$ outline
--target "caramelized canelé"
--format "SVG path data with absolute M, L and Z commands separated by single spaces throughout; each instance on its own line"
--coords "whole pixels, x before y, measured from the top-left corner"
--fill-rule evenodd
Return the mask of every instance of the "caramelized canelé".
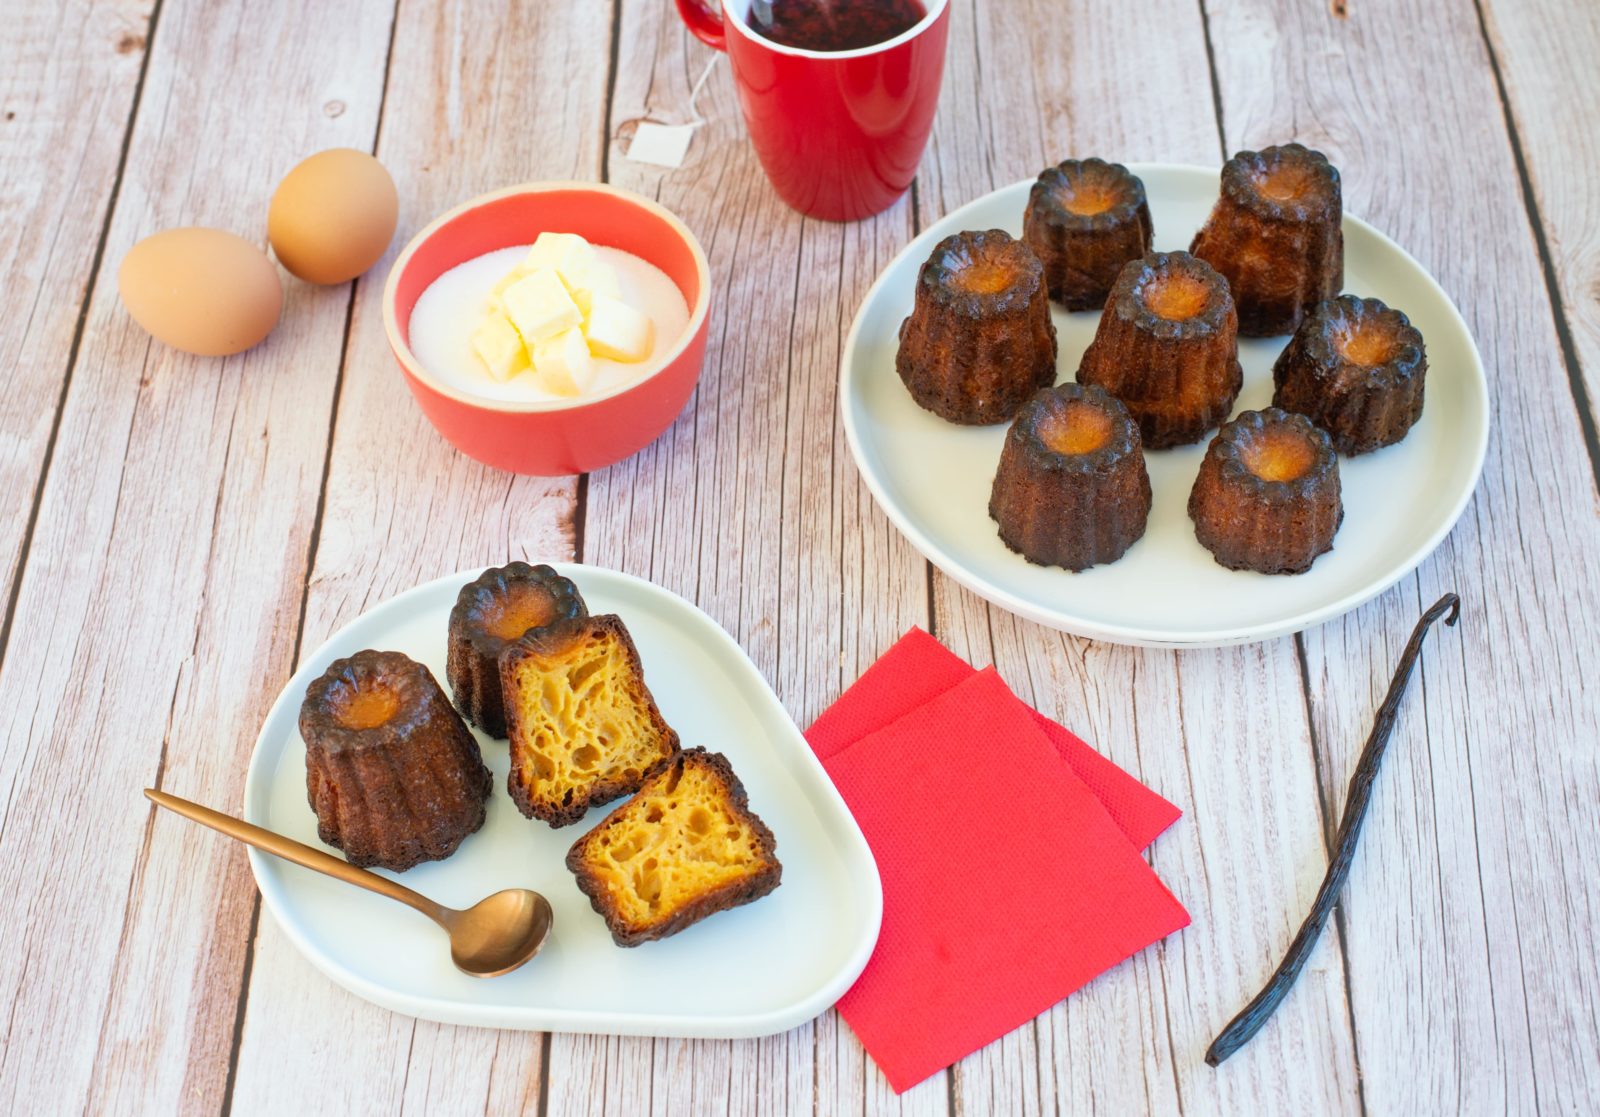
M 1020 412 L 1007 434 L 988 507 L 1003 543 L 1032 562 L 1076 571 L 1120 558 L 1144 533 L 1153 497 L 1138 427 L 1121 403 L 1096 386 L 1065 384 L 1040 391 Z
M 1184 252 L 1153 253 L 1124 266 L 1108 300 L 1094 338 L 1083 357 L 1076 379 L 1081 383 L 1098 385 L 1122 402 L 1138 424 L 1145 449 L 1162 449 L 1196 441 L 1227 417 L 1242 383 L 1242 371 L 1237 355 L 1237 316 L 1227 285 L 1210 266 Z
M 1101 309 L 1124 264 L 1151 251 L 1152 223 L 1143 182 L 1121 165 L 1094 158 L 1065 161 L 1042 172 L 1031 189 L 1024 217 L 1024 241 L 1041 262 L 1050 297 L 1072 311 Z
M 776 840 L 761 819 L 749 809 L 746 792 L 724 756 L 697 748 L 683 751 L 657 767 L 632 800 L 618 808 L 570 849 L 565 862 L 596 911 L 604 918 L 616 944 L 629 947 L 670 936 L 709 915 L 760 898 L 779 886 L 782 868 L 775 854 Z
M 519 561 L 487 570 L 462 588 L 449 617 L 447 676 L 458 710 L 491 737 L 504 738 L 507 734 L 498 660 L 506 648 L 528 634 L 582 620 L 588 613 L 576 585 L 547 565 L 532 566 Z
M 299 729 L 305 742 L 308 800 L 317 817 L 319 838 L 342 850 L 351 864 L 405 870 L 423 861 L 447 857 L 483 823 L 492 779 L 475 740 L 427 669 L 400 653 L 365 650 L 335 662 L 309 686 L 299 716 Z
M 1346 295 L 1320 303 L 1305 319 L 1274 365 L 1274 406 L 1305 415 L 1328 434 L 1339 453 L 1355 456 L 1401 441 L 1422 414 L 1427 363 L 1423 338 L 1405 315 L 1378 300 Z
M 650 767 L 678 751 L 678 736 L 666 723 L 645 683 L 639 655 L 623 622 L 616 615 L 605 615 L 528 636 L 502 653 L 500 665 L 510 743 L 509 793 L 523 814 L 557 827 L 579 821 L 588 808 L 637 791 Z
M 1239 332 L 1246 336 L 1267 336 L 1291 333 L 1311 308 L 1338 293 L 1343 284 L 1342 199 L 1339 173 L 1321 153 L 1295 143 L 1236 154 L 1222 169 L 1220 196 L 1204 226 L 1196 235 L 1189 251 L 1212 265 L 1227 280 L 1238 308 Z
M 1259 412 L 1247 411 L 1223 426 L 1206 451 L 1187 506 L 1199 541 L 1226 568 L 1271 574 L 1299 574 L 1310 568 L 1315 559 L 1330 548 L 1343 516 L 1337 456 L 1327 435 L 1303 416 L 1269 408 Z
M 902 324 L 895 369 L 918 404 L 953 423 L 986 424 L 1008 420 L 1036 390 L 1055 382 L 1056 336 L 1040 262 L 1026 246 L 1001 230 L 959 232 L 940 241 L 919 272 L 913 311 Z

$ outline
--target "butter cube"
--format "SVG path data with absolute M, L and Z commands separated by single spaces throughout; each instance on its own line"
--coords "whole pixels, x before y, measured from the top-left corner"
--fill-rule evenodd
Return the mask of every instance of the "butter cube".
M 577 327 L 570 327 L 537 343 L 532 354 L 535 381 L 541 388 L 560 396 L 576 396 L 588 387 L 593 373 L 592 358 L 581 329 Z
M 586 325 L 589 352 L 595 356 L 626 362 L 642 361 L 650 354 L 653 338 L 653 323 L 650 318 L 619 299 L 603 295 L 595 295 Z
M 581 322 L 584 317 L 555 270 L 546 268 L 533 271 L 510 285 L 502 295 L 505 313 L 530 347 L 545 339 Z
M 472 348 L 493 378 L 503 382 L 529 368 L 529 358 L 521 336 L 504 312 L 497 311 L 485 316 L 471 337 Z
M 560 272 L 573 300 L 587 320 L 592 310 L 593 300 L 596 296 L 620 298 L 620 288 L 615 269 L 599 259 L 594 259 L 589 267 L 580 273 L 571 274 Z
M 490 313 L 503 309 L 503 295 L 508 288 L 529 273 L 520 265 L 497 281 L 491 289 L 487 302 L 487 308 Z
M 520 267 L 527 272 L 546 268 L 557 271 L 565 277 L 574 277 L 588 269 L 596 260 L 594 250 L 583 237 L 577 234 L 544 232 L 539 234 Z

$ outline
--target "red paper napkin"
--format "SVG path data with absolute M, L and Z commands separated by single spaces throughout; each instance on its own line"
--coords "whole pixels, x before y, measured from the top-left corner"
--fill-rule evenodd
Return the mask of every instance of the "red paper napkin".
M 1109 967 L 1189 922 L 1187 914 L 1144 862 L 1126 833 L 1069 760 L 1088 747 L 1071 734 L 1047 735 L 1037 714 L 1018 700 L 993 670 L 975 671 L 916 630 L 858 682 L 807 734 L 875 853 L 884 887 L 884 919 L 877 946 L 862 976 L 837 1006 L 898 1093 L 1037 1015 Z M 1135 828 L 1154 835 L 1177 810 L 1095 755 L 1116 777 L 1089 761 L 1089 769 L 1118 788 L 1117 802 L 1135 805 Z
M 808 730 L 805 737 L 823 762 L 865 735 L 890 724 L 978 672 L 923 629 L 914 627 L 852 685 Z M 1029 708 L 1028 712 L 1051 743 L 1101 802 L 1135 847 L 1142 849 L 1181 816 L 1181 810 L 1142 784 L 1062 726 Z

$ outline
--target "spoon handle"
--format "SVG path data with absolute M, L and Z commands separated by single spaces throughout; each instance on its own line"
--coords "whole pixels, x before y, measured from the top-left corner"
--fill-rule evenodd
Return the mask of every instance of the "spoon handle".
M 438 922 L 444 922 L 454 913 L 399 883 L 352 865 L 344 860 L 274 832 L 159 790 L 147 788 L 143 793 L 155 803 L 189 819 L 249 845 L 294 863 L 409 905 Z

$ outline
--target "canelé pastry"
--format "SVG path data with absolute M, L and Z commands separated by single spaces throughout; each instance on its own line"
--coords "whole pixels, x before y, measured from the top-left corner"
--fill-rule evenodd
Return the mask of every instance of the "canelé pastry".
M 1307 570 L 1318 556 L 1329 550 L 1343 517 L 1337 456 L 1327 435 L 1303 416 L 1271 407 L 1259 412 L 1247 411 L 1223 426 L 1206 451 L 1187 505 L 1199 540 L 1225 568 L 1271 574 L 1297 574 Z
M 1056 336 L 1041 264 L 1027 246 L 1000 230 L 960 232 L 940 241 L 919 272 L 913 312 L 901 325 L 895 367 L 917 404 L 954 423 L 987 424 L 1010 419 L 1036 390 L 1055 382 Z
M 780 884 L 782 867 L 775 854 L 776 842 L 770 830 L 749 808 L 745 790 L 723 755 L 696 748 L 682 751 L 656 767 L 634 798 L 614 811 L 570 849 L 566 861 L 579 886 L 606 923 L 616 944 L 630 947 L 669 936 L 714 913 L 759 899 Z
M 1321 303 L 1305 318 L 1274 366 L 1274 406 L 1305 415 L 1328 434 L 1338 452 L 1349 455 L 1361 454 L 1402 440 L 1422 413 L 1427 363 L 1422 335 L 1410 323 L 1406 315 L 1375 299 L 1344 295 Z
M 1291 333 L 1314 306 L 1339 292 L 1343 284 L 1342 199 L 1339 173 L 1321 153 L 1295 143 L 1238 153 L 1222 168 L 1220 196 L 1207 220 L 1192 242 L 1190 252 L 1210 263 L 1227 280 L 1238 308 L 1240 334 L 1251 337 Z
M 458 709 L 467 719 L 494 738 L 507 736 L 498 661 L 504 649 L 531 631 L 582 620 L 588 613 L 576 585 L 547 565 L 533 566 L 519 561 L 488 570 L 462 588 L 450 615 L 448 629 L 447 677 Z
M 500 665 L 510 745 L 509 793 L 523 814 L 557 827 L 579 821 L 588 808 L 637 791 L 651 767 L 678 751 L 678 736 L 663 719 L 645 682 L 639 655 L 623 622 L 616 615 L 600 615 L 575 624 L 538 630 L 504 651 Z
M 483 823 L 492 780 L 475 740 L 427 668 L 398 652 L 365 650 L 335 662 L 308 687 L 298 720 L 305 743 L 308 799 L 317 816 L 319 838 L 341 850 L 352 864 L 402 871 L 424 861 L 447 857 Z
M 1024 241 L 1040 260 L 1050 297 L 1072 311 L 1101 309 L 1124 264 L 1151 251 L 1152 223 L 1143 183 L 1121 165 L 1094 158 L 1085 160 L 1067 160 L 1042 172 L 1031 189 L 1024 217 Z
M 1153 497 L 1138 427 L 1122 404 L 1097 386 L 1065 384 L 1041 390 L 1019 413 L 1007 435 L 992 490 L 988 513 L 997 521 L 1002 542 L 1032 562 L 1078 570 L 1119 559 L 1144 532 Z
M 1084 354 L 1076 379 L 1081 383 L 1098 385 L 1122 401 L 1138 424 L 1145 449 L 1162 449 L 1196 441 L 1227 417 L 1243 381 L 1237 354 L 1237 319 L 1233 299 L 1224 280 L 1208 265 L 1185 252 L 1152 253 L 1124 266 L 1109 297 L 1094 338 Z

